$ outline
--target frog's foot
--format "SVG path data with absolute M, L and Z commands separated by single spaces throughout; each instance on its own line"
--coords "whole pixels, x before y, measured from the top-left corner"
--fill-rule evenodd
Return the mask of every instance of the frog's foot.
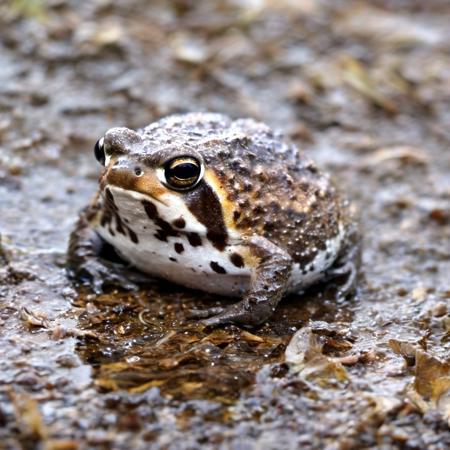
M 337 283 L 339 282 L 334 282 L 327 287 L 332 289 L 334 286 L 337 290 L 336 296 L 338 299 L 342 299 L 354 293 L 356 289 L 356 284 L 357 280 L 358 272 L 356 264 L 352 261 L 348 261 L 340 266 L 329 269 L 325 274 L 324 282 L 326 282 L 340 278 L 346 277 L 346 281 L 342 284 Z
M 265 321 L 271 316 L 273 312 L 269 305 L 265 302 L 252 302 L 247 299 L 243 299 L 243 300 L 225 308 L 221 307 L 214 307 L 204 310 L 197 310 L 192 312 L 195 313 L 189 317 L 201 319 L 201 323 L 206 326 L 216 326 L 226 324 L 234 324 L 249 327 L 255 327 Z
M 106 286 L 113 286 L 132 291 L 138 290 L 139 287 L 137 283 L 143 281 L 143 276 L 134 272 L 119 264 L 97 258 L 90 258 L 78 267 L 76 277 L 83 283 L 89 285 L 96 294 L 101 294 Z

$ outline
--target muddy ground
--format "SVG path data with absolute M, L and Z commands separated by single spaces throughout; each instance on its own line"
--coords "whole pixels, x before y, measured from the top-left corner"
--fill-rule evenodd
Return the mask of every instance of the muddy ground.
M 446 1 L 323 1 L 319 0 L 197 1 L 9 0 L 0 3 L 0 447 L 10 449 L 158 448 L 171 449 L 221 448 L 244 449 L 355 449 L 370 448 L 441 449 L 450 448 L 450 284 L 450 4 Z M 66 278 L 64 262 L 67 239 L 77 214 L 94 193 L 99 168 L 92 154 L 93 143 L 111 126 L 139 127 L 169 113 L 212 109 L 235 117 L 252 116 L 281 129 L 334 176 L 360 210 L 364 240 L 363 273 L 356 298 L 337 303 L 324 287 L 285 301 L 271 321 L 255 331 L 232 327 L 207 331 L 185 317 L 187 309 L 227 301 L 159 282 L 151 282 L 138 293 L 111 292 L 100 297 L 74 287 Z

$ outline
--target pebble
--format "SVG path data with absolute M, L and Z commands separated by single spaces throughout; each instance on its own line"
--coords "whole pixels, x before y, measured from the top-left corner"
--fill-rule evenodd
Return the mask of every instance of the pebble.
M 443 302 L 438 302 L 432 309 L 432 313 L 434 317 L 441 317 L 447 314 L 447 305 Z

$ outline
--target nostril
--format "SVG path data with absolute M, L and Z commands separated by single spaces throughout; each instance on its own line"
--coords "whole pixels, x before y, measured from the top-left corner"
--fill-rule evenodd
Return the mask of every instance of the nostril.
M 138 176 L 138 177 L 143 175 L 143 172 L 140 167 L 135 167 L 134 171 L 136 176 Z

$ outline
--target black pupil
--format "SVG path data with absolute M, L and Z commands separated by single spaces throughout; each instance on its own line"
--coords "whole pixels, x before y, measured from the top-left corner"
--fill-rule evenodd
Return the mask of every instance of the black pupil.
M 188 180 L 197 177 L 199 170 L 198 166 L 195 164 L 185 162 L 187 163 L 182 163 L 178 164 L 174 167 L 169 169 L 169 173 L 171 177 L 175 177 L 181 180 Z

